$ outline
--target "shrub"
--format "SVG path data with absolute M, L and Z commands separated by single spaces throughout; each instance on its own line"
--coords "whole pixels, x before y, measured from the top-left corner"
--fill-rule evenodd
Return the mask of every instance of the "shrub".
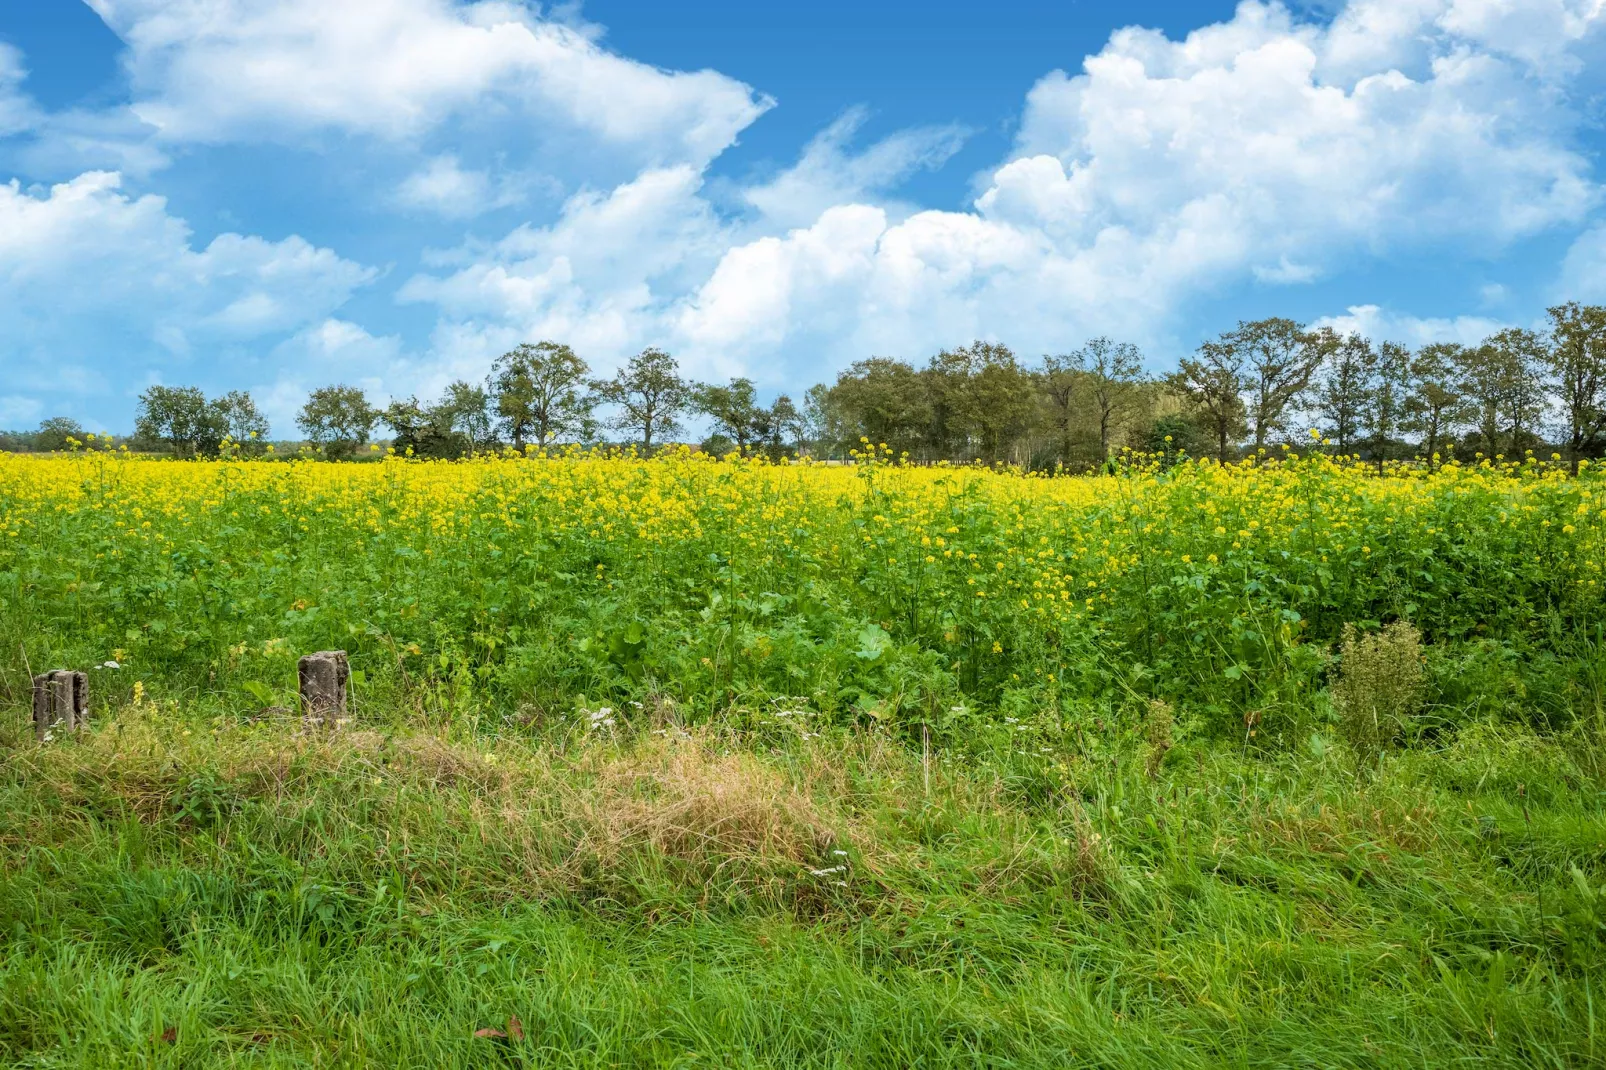
M 1361 634 L 1351 623 L 1344 626 L 1339 676 L 1331 688 L 1342 733 L 1360 764 L 1375 764 L 1382 751 L 1399 737 L 1408 721 L 1420 707 L 1424 690 L 1424 662 L 1420 633 L 1411 623 L 1402 620 L 1392 623 L 1378 632 Z

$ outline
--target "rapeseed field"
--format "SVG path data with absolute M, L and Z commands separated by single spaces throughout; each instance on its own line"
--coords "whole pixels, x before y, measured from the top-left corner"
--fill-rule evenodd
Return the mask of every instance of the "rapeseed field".
M 1606 613 L 1606 477 L 1538 458 L 1377 467 L 1323 454 L 1318 445 L 1226 465 L 1146 454 L 1093 478 L 902 463 L 873 446 L 848 465 L 589 452 L 444 462 L 156 461 L 105 453 L 0 458 L 0 1053 L 18 1066 L 288 1065 L 1199 1066 L 1594 1065 L 1606 1052 L 1595 1009 L 1606 962 Z M 28 718 L 28 674 L 62 665 L 91 672 L 91 727 L 36 744 Z M 351 724 L 307 728 L 296 713 L 296 656 L 337 647 L 351 656 Z

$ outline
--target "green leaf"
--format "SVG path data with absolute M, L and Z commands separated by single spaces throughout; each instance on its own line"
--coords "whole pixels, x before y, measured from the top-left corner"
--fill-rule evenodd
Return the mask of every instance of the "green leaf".
M 855 653 L 858 658 L 872 661 L 878 659 L 891 644 L 891 639 L 887 632 L 877 624 L 871 622 L 858 632 L 858 648 Z

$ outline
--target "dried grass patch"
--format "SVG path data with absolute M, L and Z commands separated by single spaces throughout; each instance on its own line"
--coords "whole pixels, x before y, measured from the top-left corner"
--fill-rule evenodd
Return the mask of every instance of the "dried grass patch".
M 838 848 L 838 836 L 813 801 L 779 773 L 748 753 L 724 752 L 698 739 L 656 739 L 619 754 L 587 762 L 590 784 L 566 792 L 563 809 L 579 833 L 573 854 L 583 869 L 626 870 L 646 857 L 670 861 L 674 867 L 709 880 L 720 879 L 749 886 L 820 867 Z

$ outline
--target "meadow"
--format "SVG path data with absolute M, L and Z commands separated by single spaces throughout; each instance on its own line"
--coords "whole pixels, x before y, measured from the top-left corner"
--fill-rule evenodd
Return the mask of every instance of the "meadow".
M 1603 1054 L 1595 1001 L 1606 961 L 1606 476 L 1549 462 L 1374 466 L 1288 450 L 1233 465 L 1136 457 L 1109 476 L 1061 478 L 968 467 L 908 467 L 873 449 L 849 466 L 713 459 L 681 450 L 650 459 L 599 453 L 365 464 L 149 461 L 105 453 L 0 459 L 0 1058 L 19 1066 L 209 1065 L 1280 1066 L 1596 1065 Z M 304 729 L 295 710 L 295 657 L 337 647 L 352 657 L 352 722 L 338 731 Z M 60 665 L 92 671 L 92 728 L 37 744 L 28 719 L 28 675 Z

